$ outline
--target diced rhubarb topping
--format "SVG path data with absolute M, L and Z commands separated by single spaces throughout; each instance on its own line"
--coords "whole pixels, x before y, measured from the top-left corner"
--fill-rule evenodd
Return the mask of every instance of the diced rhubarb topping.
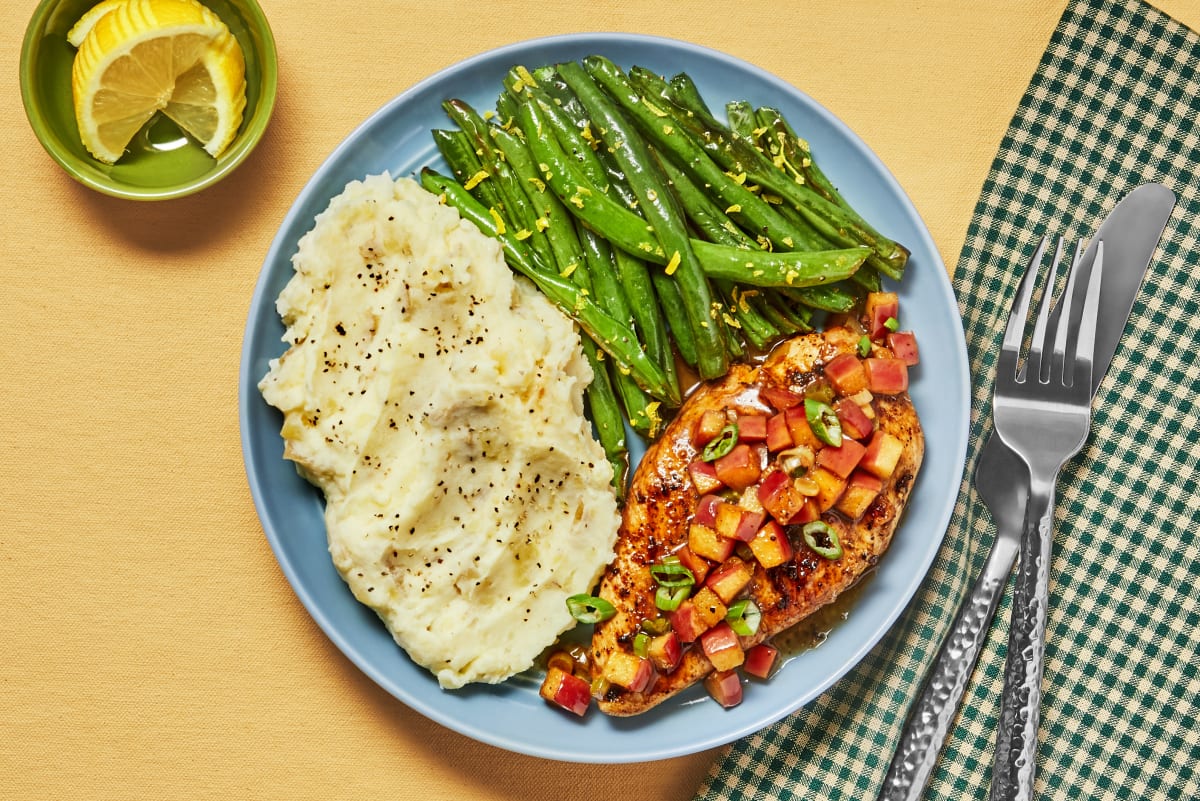
M 865 312 L 866 320 L 871 339 L 881 341 L 889 331 L 886 324 L 889 319 L 898 319 L 899 309 L 899 301 L 897 293 L 883 292 L 872 292 L 867 295 L 865 303 Z
M 696 512 L 693 518 L 693 522 L 711 527 L 715 525 L 715 512 L 717 505 L 724 500 L 719 496 L 714 494 L 705 494 L 700 499 L 697 504 Z
M 540 695 L 548 701 L 574 714 L 581 716 L 588 710 L 591 701 L 590 684 L 583 679 L 565 671 L 558 667 L 550 667 L 540 689 Z
M 664 634 L 652 638 L 648 645 L 647 652 L 648 657 L 658 671 L 665 674 L 674 671 L 682 658 L 683 652 L 679 637 L 673 630 Z
M 717 476 L 714 464 L 700 459 L 696 459 L 689 464 L 688 471 L 694 485 L 698 493 L 705 494 L 714 492 L 722 488 L 723 484 Z
M 843 435 L 856 440 L 864 440 L 872 433 L 874 426 L 873 422 L 856 400 L 848 397 L 839 400 L 835 405 L 835 410 L 841 424 Z
M 732 556 L 709 574 L 705 582 L 706 586 L 710 589 L 727 605 L 737 597 L 740 592 L 748 586 L 753 577 L 752 569 L 738 557 Z
M 719 563 L 725 560 L 733 552 L 736 542 L 729 538 L 721 536 L 714 528 L 693 522 L 689 528 L 688 546 L 694 555 Z
M 757 451 L 744 443 L 739 443 L 729 453 L 715 461 L 714 466 L 717 478 L 726 485 L 735 490 L 742 490 L 758 481 L 761 474 L 761 460 Z
M 824 444 L 817 438 L 808 422 L 804 406 L 796 406 L 784 411 L 786 424 L 795 446 L 802 445 L 814 449 L 820 448 Z
M 704 685 L 711 697 L 719 703 L 722 707 L 729 708 L 740 704 L 743 696 L 741 682 L 736 670 L 722 672 L 714 672 L 705 678 Z
M 734 669 L 742 664 L 745 656 L 737 635 L 728 623 L 721 621 L 704 633 L 700 638 L 700 645 L 706 656 L 717 671 L 726 671 Z
M 915 335 L 910 331 L 888 333 L 887 342 L 895 357 L 909 366 L 913 366 L 919 363 L 919 351 Z
M 772 646 L 761 642 L 747 651 L 743 668 L 746 673 L 763 679 L 768 678 L 778 654 L 778 650 Z
M 614 650 L 609 655 L 602 672 L 603 677 L 613 684 L 617 685 L 633 692 L 641 692 L 648 687 L 653 678 L 653 667 L 649 660 L 634 655 L 628 652 L 620 650 Z
M 862 361 L 852 354 L 842 353 L 826 364 L 824 368 L 824 374 L 837 392 L 842 395 L 852 395 L 867 387 L 867 375 Z
M 717 410 L 706 410 L 696 422 L 693 434 L 693 440 L 697 448 L 702 448 L 717 437 L 728 422 L 724 412 Z
M 749 545 L 755 557 L 764 568 L 772 568 L 790 561 L 793 555 L 793 551 L 790 541 L 781 525 L 774 520 L 766 523 Z
M 705 559 L 694 554 L 691 550 L 689 546 L 685 545 L 674 553 L 678 558 L 681 565 L 691 571 L 697 584 L 703 583 L 712 565 Z
M 827 469 L 842 478 L 848 477 L 862 458 L 866 450 L 865 446 L 855 440 L 843 438 L 841 447 L 826 447 L 817 452 L 816 461 L 818 465 Z
M 908 387 L 908 380 L 907 365 L 899 358 L 871 358 L 864 360 L 868 381 L 868 389 L 874 394 L 896 394 L 906 391 Z
M 903 443 L 895 436 L 885 431 L 879 430 L 874 434 L 859 464 L 862 469 L 881 479 L 886 480 L 892 476 L 903 452 Z
M 764 415 L 754 414 L 739 415 L 737 421 L 739 440 L 745 442 L 761 442 L 767 438 L 767 430 L 766 426 L 768 417 Z

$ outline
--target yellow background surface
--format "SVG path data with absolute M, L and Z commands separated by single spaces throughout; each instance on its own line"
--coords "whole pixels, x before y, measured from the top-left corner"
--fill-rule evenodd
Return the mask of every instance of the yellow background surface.
M 236 405 L 239 354 L 250 296 L 267 248 L 294 197 L 329 153 L 363 119 L 414 82 L 467 56 L 513 41 L 570 31 L 625 31 L 666 35 L 719 49 L 764 67 L 812 95 L 863 136 L 910 194 L 951 270 L 997 145 L 1065 4 L 1043 0 L 979 3 L 956 0 L 696 3 L 436 2 L 262 0 L 279 46 L 279 100 L 267 136 L 253 156 L 223 183 L 188 199 L 151 204 L 114 200 L 74 184 L 41 149 L 25 120 L 16 79 L 21 36 L 36 3 L 7 0 L 0 11 L 3 155 L 0 159 L 0 322 L 0 797 L 7 799 L 505 799 L 688 799 L 717 756 L 715 750 L 663 762 L 612 767 L 562 764 L 506 753 L 434 725 L 373 685 L 325 638 L 296 599 L 272 556 L 255 515 L 242 467 Z M 1161 0 L 1158 6 L 1193 28 L 1200 25 L 1200 2 Z

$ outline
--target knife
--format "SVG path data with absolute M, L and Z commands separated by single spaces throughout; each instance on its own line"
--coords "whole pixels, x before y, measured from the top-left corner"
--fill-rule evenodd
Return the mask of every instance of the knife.
M 958 709 L 1016 559 L 1028 492 L 1028 478 L 1015 478 L 995 497 L 985 498 L 999 533 L 978 579 L 965 598 L 931 668 L 924 687 L 915 702 L 879 794 L 880 801 L 916 801 L 922 795 Z M 1089 273 L 1099 241 L 1105 243 L 1099 322 L 1094 346 L 1093 395 L 1111 363 L 1148 266 L 1176 201 L 1175 194 L 1161 184 L 1149 183 L 1132 190 L 1111 211 L 1092 238 L 1082 257 Z M 992 432 L 977 461 L 977 474 L 987 471 L 1021 477 L 1028 475 L 1023 462 Z M 1018 532 L 1012 536 L 999 536 L 1000 532 Z

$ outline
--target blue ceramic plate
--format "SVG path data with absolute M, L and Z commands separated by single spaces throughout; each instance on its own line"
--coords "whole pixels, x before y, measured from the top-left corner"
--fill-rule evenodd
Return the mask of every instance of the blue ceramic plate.
M 938 549 L 952 511 L 964 463 L 969 415 L 967 357 L 957 306 L 943 264 L 921 218 L 887 169 L 849 129 L 805 94 L 756 67 L 723 54 L 678 41 L 620 34 L 584 34 L 541 39 L 509 46 L 471 58 L 429 78 L 391 101 L 349 136 L 316 173 L 291 208 L 266 257 L 249 311 L 240 376 L 240 424 L 248 480 L 259 516 L 282 569 L 318 625 L 355 664 L 388 692 L 424 715 L 467 736 L 512 751 L 567 761 L 613 763 L 661 759 L 715 747 L 756 731 L 811 701 L 860 661 L 892 625 L 915 593 Z M 398 648 L 374 614 L 356 602 L 333 567 L 328 555 L 319 494 L 282 458 L 281 415 L 264 403 L 255 387 L 272 359 L 283 353 L 282 328 L 273 303 L 292 273 L 290 258 L 316 216 L 349 181 L 387 170 L 394 176 L 412 175 L 426 164 L 447 171 L 429 136 L 433 127 L 450 127 L 439 105 L 451 96 L 465 99 L 481 110 L 491 108 L 511 65 L 533 66 L 580 58 L 593 53 L 605 54 L 621 66 L 641 65 L 662 73 L 689 72 L 715 109 L 734 98 L 779 107 L 810 144 L 825 171 L 869 221 L 913 250 L 908 275 L 900 289 L 906 322 L 917 330 L 923 362 L 913 373 L 911 394 L 926 424 L 927 456 L 902 525 L 877 571 L 857 595 L 847 617 L 820 646 L 787 661 L 768 683 L 754 682 L 740 707 L 724 711 L 698 686 L 643 715 L 628 719 L 609 718 L 593 709 L 583 720 L 553 709 L 537 695 L 540 678 L 531 672 L 499 685 L 445 692 Z

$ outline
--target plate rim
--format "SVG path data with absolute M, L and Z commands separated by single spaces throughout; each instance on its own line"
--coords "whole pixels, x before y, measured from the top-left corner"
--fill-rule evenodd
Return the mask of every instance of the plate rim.
M 263 401 L 257 390 L 258 376 L 251 375 L 256 316 L 272 298 L 266 298 L 271 266 L 279 261 L 284 248 L 294 249 L 294 241 L 285 237 L 318 187 L 365 134 L 415 96 L 461 72 L 466 72 L 482 63 L 535 49 L 563 46 L 643 45 L 679 50 L 746 71 L 801 101 L 864 159 L 900 202 L 904 213 L 913 220 L 921 247 L 933 260 L 924 268 L 936 272 L 935 284 L 941 301 L 957 311 L 958 303 L 945 265 L 920 212 L 890 170 L 858 134 L 811 96 L 762 67 L 719 50 L 676 38 L 635 33 L 583 32 L 530 38 L 485 50 L 445 66 L 394 96 L 351 130 L 313 172 L 289 207 L 262 262 L 248 310 L 239 371 L 239 426 L 245 472 L 259 522 L 278 563 L 294 593 L 321 630 L 354 666 L 397 700 L 436 723 L 471 738 L 508 751 L 560 761 L 599 764 L 636 763 L 681 756 L 720 746 L 762 729 L 807 705 L 859 665 L 913 603 L 943 544 L 958 496 L 958 484 L 941 501 L 936 536 L 900 593 L 901 599 L 891 614 L 879 617 L 838 669 L 811 686 L 793 703 L 781 705 L 778 714 L 734 728 L 717 728 L 684 744 L 615 753 L 590 754 L 568 749 L 517 743 L 432 705 L 372 664 L 339 628 L 307 589 L 299 583 L 297 572 L 267 514 L 262 479 L 253 470 L 249 425 L 250 404 Z M 970 386 L 969 363 L 961 314 L 954 314 L 958 324 L 953 327 L 958 391 L 955 406 L 963 417 L 954 432 L 951 465 L 960 476 L 965 465 L 970 421 Z

